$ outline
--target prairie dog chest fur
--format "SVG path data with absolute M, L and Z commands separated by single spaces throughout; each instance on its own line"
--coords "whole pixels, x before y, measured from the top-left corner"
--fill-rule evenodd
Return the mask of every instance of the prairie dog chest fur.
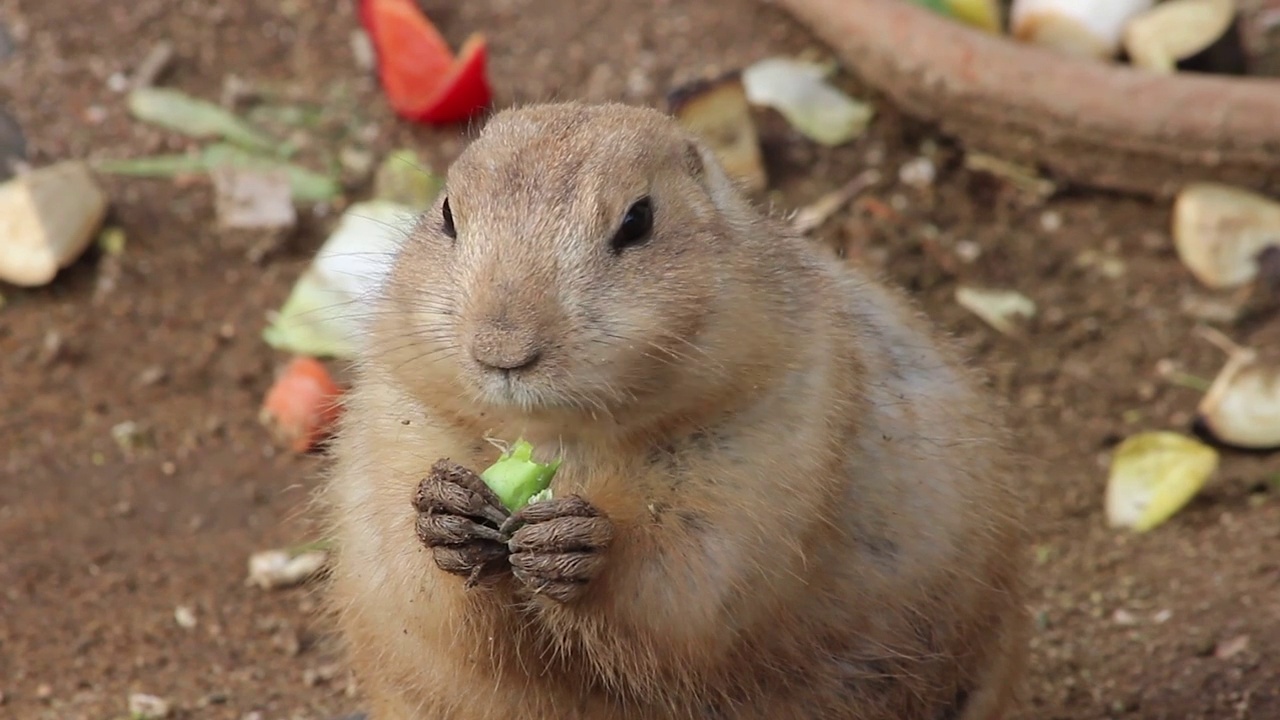
M 549 717 L 595 720 L 626 718 L 996 720 L 1012 706 L 1024 649 L 1021 507 L 1002 420 L 952 351 L 899 295 L 838 261 L 747 204 L 704 146 L 659 112 L 634 107 L 569 103 L 531 106 L 500 112 L 450 169 L 444 192 L 402 245 L 370 310 L 371 325 L 338 437 L 325 496 L 338 547 L 330 600 L 375 720 Z M 485 489 L 427 478 L 441 457 L 478 471 L 498 456 L 492 441 L 530 440 L 540 459 L 562 458 L 549 501 L 534 503 L 485 531 L 476 512 Z

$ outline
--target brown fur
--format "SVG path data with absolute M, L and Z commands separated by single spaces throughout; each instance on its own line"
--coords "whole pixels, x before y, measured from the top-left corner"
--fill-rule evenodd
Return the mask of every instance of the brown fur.
M 329 592 L 374 720 L 644 719 L 996 720 L 1008 712 L 1023 662 L 1026 624 L 1020 577 L 1025 551 L 1015 473 L 998 416 L 952 353 L 902 298 L 749 207 L 706 151 L 657 110 L 557 103 L 509 110 L 497 115 L 449 171 L 446 191 L 457 229 L 456 242 L 443 233 L 441 205 L 424 215 L 398 256 L 371 312 L 371 331 L 335 448 L 335 467 L 326 494 L 340 551 Z M 528 596 L 510 579 L 472 588 L 436 567 L 415 534 L 414 488 L 441 456 L 479 470 L 497 458 L 489 440 L 521 437 L 564 460 L 553 487 L 557 495 L 577 492 L 610 517 L 616 532 L 600 575 L 577 603 Z M 654 201 L 653 239 L 614 255 L 608 242 L 631 203 L 648 192 Z M 543 357 L 505 390 L 473 361 L 473 353 L 519 355 L 533 348 Z

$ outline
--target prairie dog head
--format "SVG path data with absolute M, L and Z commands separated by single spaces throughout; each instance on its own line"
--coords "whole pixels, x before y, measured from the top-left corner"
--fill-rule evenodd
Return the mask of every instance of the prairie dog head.
M 371 353 L 384 353 L 398 380 L 414 394 L 462 413 L 613 417 L 669 406 L 680 391 L 704 392 L 727 374 L 720 336 L 741 331 L 716 317 L 731 311 L 730 304 L 747 302 L 738 291 L 729 302 L 725 291 L 754 250 L 741 247 L 753 219 L 711 155 L 670 118 L 656 110 L 619 105 L 570 104 L 533 105 L 498 113 L 448 170 L 444 191 L 403 246 L 388 279 L 386 295 L 395 319 Z M 673 402 L 695 402 L 689 394 Z

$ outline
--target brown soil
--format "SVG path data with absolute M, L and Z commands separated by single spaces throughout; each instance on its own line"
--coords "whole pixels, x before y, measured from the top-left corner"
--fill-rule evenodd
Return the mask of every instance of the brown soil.
M 281 357 L 259 339 L 264 312 L 277 306 L 332 222 L 335 213 L 309 215 L 289 243 L 257 264 L 246 259 L 247 240 L 216 230 L 208 184 L 103 177 L 114 203 L 110 221 L 127 231 L 128 249 L 117 259 L 92 251 L 50 287 L 26 292 L 7 287 L 0 317 L 0 457 L 0 693 L 0 717 L 107 719 L 124 715 L 129 692 L 144 692 L 171 698 L 184 718 L 325 718 L 360 707 L 305 588 L 268 592 L 243 585 L 250 552 L 311 539 L 306 502 L 319 462 L 276 450 L 254 417 Z M 882 167 L 886 181 L 819 232 L 911 289 L 934 318 L 965 340 L 1014 408 L 1027 452 L 1041 462 L 1025 480 L 1037 497 L 1033 610 L 1039 619 L 1026 719 L 1280 718 L 1280 559 L 1280 489 L 1275 456 L 1228 454 L 1213 485 L 1168 524 L 1141 538 L 1106 529 L 1101 510 L 1107 452 L 1123 436 L 1142 429 L 1185 428 L 1199 393 L 1162 380 L 1156 365 L 1167 358 L 1189 373 L 1209 378 L 1222 354 L 1194 336 L 1182 299 L 1202 293 L 1172 255 L 1167 205 L 1071 193 L 1043 204 L 1001 181 L 965 170 L 953 148 L 884 106 L 869 134 L 833 152 L 809 144 L 767 114 L 763 127 L 779 209 L 806 204 L 868 166 Z M 349 48 L 355 5 L 251 0 L 204 3 L 0 0 L 0 17 L 19 49 L 0 65 L 0 107 L 20 120 L 36 165 L 73 157 L 120 157 L 181 148 L 186 141 L 131 121 L 109 78 L 130 71 L 160 39 L 172 41 L 179 55 L 164 83 L 215 99 L 229 73 L 256 83 L 287 85 L 298 100 L 331 103 L 327 122 L 311 138 L 363 136 L 378 157 L 393 147 L 412 145 L 441 168 L 466 137 L 459 129 L 427 130 L 396 121 Z M 752 0 L 634 2 L 525 0 L 460 3 L 431 0 L 426 6 L 455 47 L 471 30 L 484 30 L 492 40 L 491 70 L 500 103 L 574 97 L 657 103 L 672 85 L 775 53 L 822 50 L 820 44 L 774 9 Z M 1038 302 L 1039 315 L 1019 338 L 999 335 L 954 302 L 957 282 L 1014 287 Z M 897 181 L 900 164 L 930 153 L 939 172 L 933 186 L 918 190 Z M 134 420 L 152 435 L 152 445 L 125 454 L 112 438 L 112 426 Z M 1275 341 L 1276 326 L 1227 329 L 1243 342 Z M 189 606 L 198 623 L 188 630 L 174 620 L 177 606 Z

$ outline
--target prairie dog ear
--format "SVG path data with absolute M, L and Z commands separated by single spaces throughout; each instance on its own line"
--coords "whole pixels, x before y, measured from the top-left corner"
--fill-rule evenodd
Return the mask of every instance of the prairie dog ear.
M 692 177 L 699 182 L 703 182 L 706 171 L 706 149 L 699 140 L 690 136 L 685 139 L 683 154 L 684 165 Z

